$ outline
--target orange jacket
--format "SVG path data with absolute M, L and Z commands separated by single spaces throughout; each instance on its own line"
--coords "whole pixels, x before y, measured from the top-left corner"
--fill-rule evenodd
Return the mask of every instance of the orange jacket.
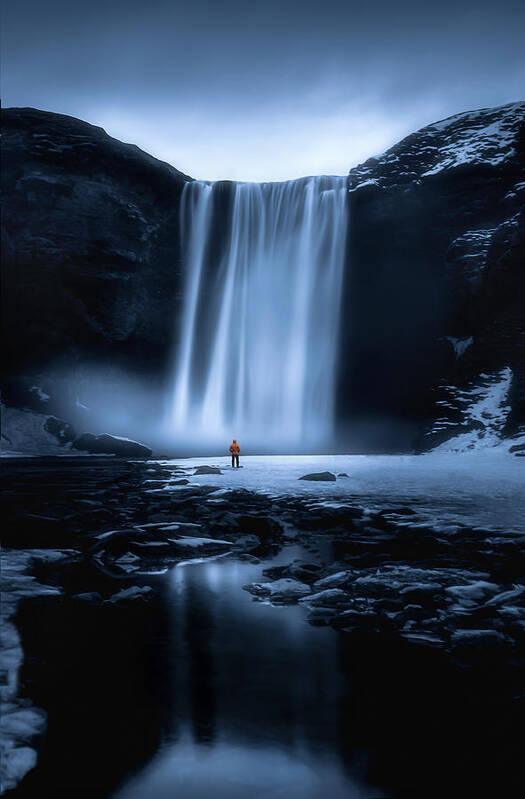
M 229 451 L 230 451 L 232 455 L 239 455 L 240 452 L 240 448 L 238 444 L 237 444 L 235 440 L 234 443 L 229 447 Z

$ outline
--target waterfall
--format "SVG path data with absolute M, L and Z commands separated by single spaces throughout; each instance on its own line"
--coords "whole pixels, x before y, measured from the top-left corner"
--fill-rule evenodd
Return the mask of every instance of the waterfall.
M 185 275 L 184 308 L 174 367 L 174 385 L 169 408 L 169 425 L 173 436 L 209 443 L 238 438 L 244 446 L 313 444 L 329 440 L 333 430 L 336 356 L 346 233 L 346 178 L 321 176 L 280 183 L 246 183 L 228 184 L 228 213 L 217 211 L 221 195 L 224 201 L 225 185 L 194 181 L 185 185 L 181 202 L 181 226 Z

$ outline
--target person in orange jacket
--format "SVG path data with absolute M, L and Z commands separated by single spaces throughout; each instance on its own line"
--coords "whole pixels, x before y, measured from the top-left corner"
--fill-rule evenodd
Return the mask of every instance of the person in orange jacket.
M 232 467 L 239 467 L 239 458 L 240 448 L 237 443 L 236 439 L 233 439 L 233 443 L 230 445 L 229 450 L 231 454 L 232 460 Z

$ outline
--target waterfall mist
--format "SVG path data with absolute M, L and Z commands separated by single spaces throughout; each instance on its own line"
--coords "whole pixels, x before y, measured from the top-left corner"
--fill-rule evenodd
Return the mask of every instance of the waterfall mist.
M 186 185 L 182 198 L 181 221 L 185 276 L 184 309 L 177 337 L 173 381 L 167 417 L 169 438 L 205 446 L 226 443 L 235 436 L 246 449 L 280 449 L 329 444 L 333 433 L 335 373 L 346 234 L 346 178 L 321 176 L 280 183 L 228 183 L 227 211 L 220 208 L 226 185 L 194 181 Z

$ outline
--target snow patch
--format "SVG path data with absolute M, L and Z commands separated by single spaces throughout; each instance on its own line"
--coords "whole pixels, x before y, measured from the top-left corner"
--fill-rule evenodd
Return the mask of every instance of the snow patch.
M 178 546 L 185 547 L 191 547 L 195 548 L 198 547 L 215 545 L 232 547 L 232 542 L 218 539 L 214 539 L 202 537 L 182 537 L 175 539 L 168 539 L 170 541 Z
M 0 792 L 14 789 L 27 772 L 36 766 L 37 759 L 36 751 L 27 745 L 33 737 L 44 732 L 46 715 L 43 710 L 27 706 L 28 699 L 21 700 L 18 695 L 19 685 L 19 671 L 23 661 L 23 652 L 18 632 L 12 621 L 20 600 L 25 597 L 56 596 L 61 593 L 59 589 L 39 583 L 27 572 L 31 562 L 36 559 L 51 561 L 70 557 L 71 551 L 26 550 L 22 551 L 4 550 L 2 554 L 2 601 L 0 607 L 0 671 L 3 676 L 0 692 L 2 711 L 0 726 Z
M 466 450 L 498 446 L 501 442 L 501 436 L 510 408 L 507 400 L 512 379 L 512 371 L 508 366 L 490 375 L 479 375 L 483 383 L 468 390 L 460 390 L 451 386 L 445 387 L 451 397 L 447 403 L 462 412 L 462 419 L 459 425 L 466 427 L 466 432 L 457 435 L 434 448 L 433 452 L 461 452 Z M 457 427 L 458 423 L 445 418 L 437 420 L 428 435 L 432 435 L 452 426 Z
M 30 392 L 35 393 L 40 400 L 44 402 L 45 402 L 50 399 L 50 395 L 43 391 L 44 390 L 40 387 L 35 385 L 30 388 Z

